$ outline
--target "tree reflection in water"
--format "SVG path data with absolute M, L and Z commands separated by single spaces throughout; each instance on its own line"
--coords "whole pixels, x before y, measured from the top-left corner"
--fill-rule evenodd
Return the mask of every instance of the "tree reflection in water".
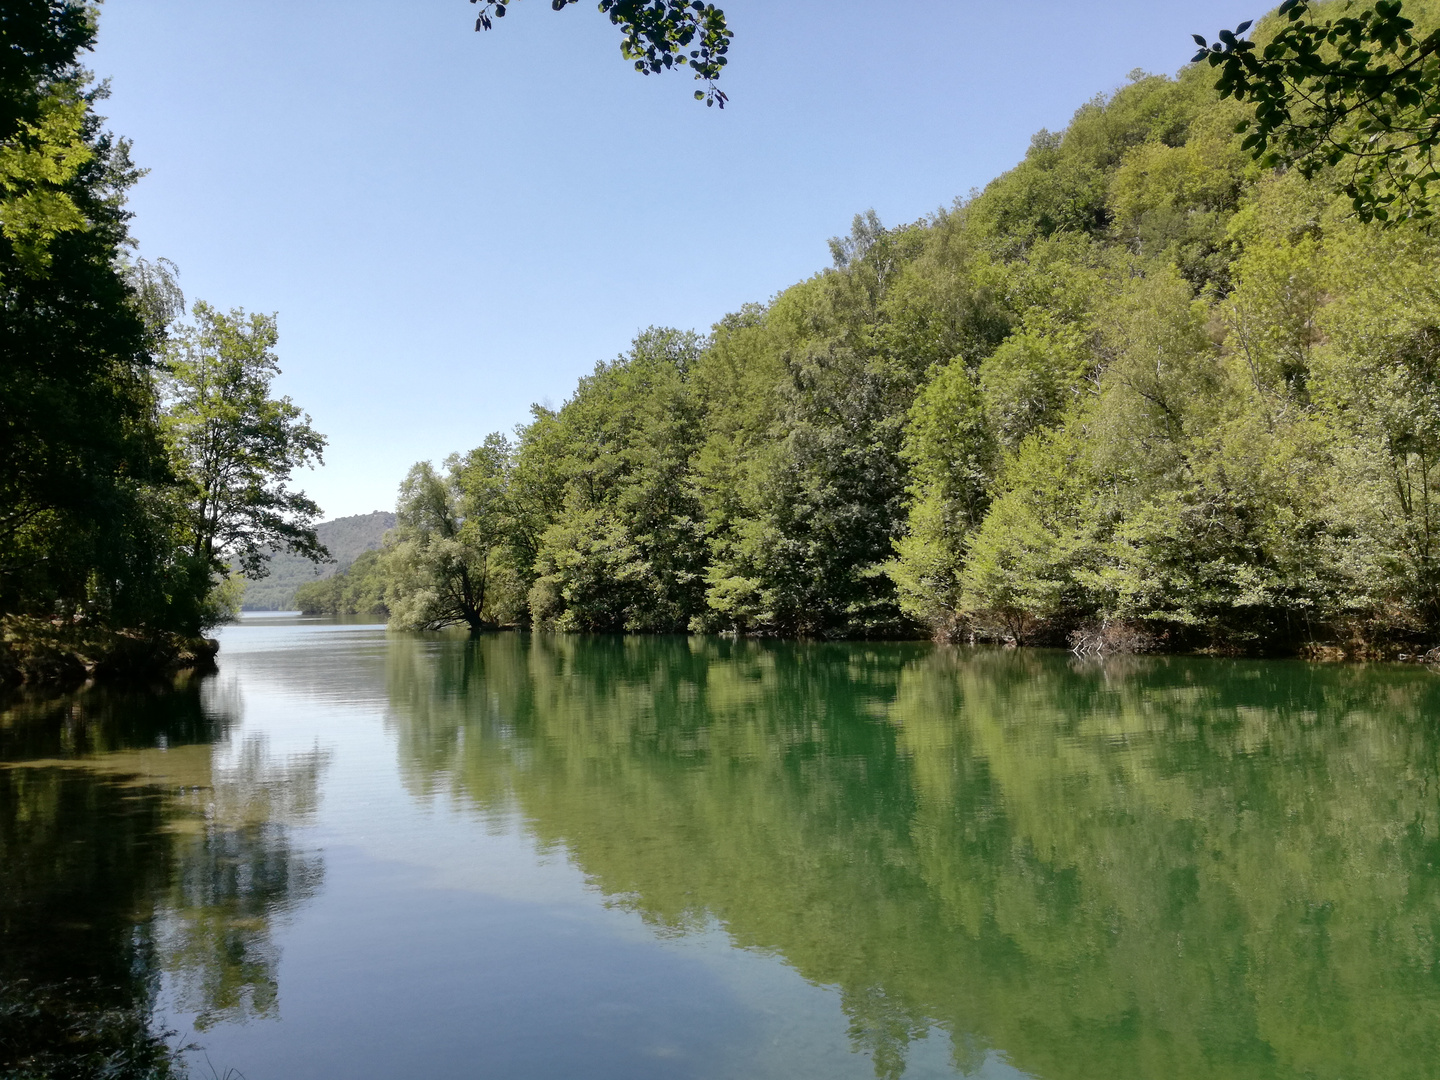
M 405 780 L 417 796 L 443 792 L 485 814 L 518 813 L 539 844 L 562 846 L 599 889 L 668 934 L 719 922 L 738 945 L 778 954 L 813 983 L 839 987 L 854 1046 L 872 1056 L 877 1076 L 900 1076 L 910 1042 L 937 1026 L 950 1034 L 957 1072 L 973 1073 L 997 1050 L 1022 1070 L 1054 1080 L 1143 1076 L 1262 1078 L 1332 1075 L 1434 1077 L 1440 1038 L 1440 680 L 1423 670 L 1150 658 L 1081 666 L 1064 654 L 953 650 L 904 645 L 767 645 L 711 639 L 491 637 L 470 641 L 391 643 L 388 682 Z
M 241 702 L 214 679 L 181 678 L 175 686 L 143 691 L 93 691 L 51 700 L 20 701 L 0 714 L 0 1075 L 143 1077 L 170 1075 L 177 1064 L 153 1017 L 167 977 L 178 1007 L 197 1013 L 197 1028 L 223 1019 L 275 1015 L 277 952 L 270 932 L 275 918 L 314 894 L 324 873 L 319 856 L 295 850 L 290 831 L 314 809 L 324 757 L 318 752 L 280 761 L 269 757 L 260 738 L 234 739 Z

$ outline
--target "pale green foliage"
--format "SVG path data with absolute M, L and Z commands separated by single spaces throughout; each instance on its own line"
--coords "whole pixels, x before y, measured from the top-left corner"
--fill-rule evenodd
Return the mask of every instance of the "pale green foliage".
M 474 483 L 456 521 L 487 521 L 482 547 L 534 624 L 568 630 L 712 631 L 807 636 L 940 635 L 1065 643 L 1241 650 L 1294 649 L 1315 642 L 1417 650 L 1440 634 L 1440 247 L 1412 225 L 1380 230 L 1357 223 L 1328 179 L 1262 171 L 1234 134 L 1238 105 L 1217 99 L 1205 70 L 1170 79 L 1137 73 L 1127 87 L 1083 105 L 1064 133 L 1039 133 L 1024 161 L 970 200 L 915 224 L 886 229 L 873 211 L 855 217 L 849 236 L 831 240 L 832 268 L 718 322 L 709 340 L 650 330 L 624 358 L 597 367 L 559 411 L 536 409 L 498 479 Z M 419 572 L 396 555 L 396 581 Z
M 223 577 L 215 584 L 207 595 L 202 610 L 202 625 L 211 626 L 233 621 L 240 613 L 245 587 L 245 579 L 243 574 L 233 573 Z
M 484 543 L 492 526 L 489 522 L 468 520 L 464 514 L 463 461 L 453 454 L 441 475 L 427 461 L 414 465 L 402 484 L 396 508 L 397 524 L 384 554 L 388 582 L 385 596 L 392 626 L 403 629 L 434 629 L 461 622 L 476 632 L 488 623 L 493 550 Z
M 532 567 L 536 576 L 529 593 L 530 614 L 537 623 L 562 629 L 673 631 L 683 629 L 699 605 L 703 556 L 699 506 L 689 481 L 690 462 L 700 439 L 700 415 L 689 378 L 702 344 L 695 335 L 653 328 L 637 337 L 630 352 L 582 379 L 576 393 L 555 416 L 545 438 L 562 451 L 555 478 L 558 507 L 539 539 Z
M 963 597 L 959 611 L 982 632 L 1021 641 L 1033 633 L 1036 625 L 1082 612 L 1087 605 L 1075 573 L 1093 563 L 1096 493 L 1086 447 L 1069 428 L 1031 435 L 1008 464 L 1006 481 L 966 553 L 962 577 Z
M 354 615 L 388 615 L 389 576 L 382 551 L 372 549 L 360 553 L 343 573 L 303 583 L 294 590 L 294 606 L 307 614 Z
M 86 217 L 66 188 L 95 154 L 85 138 L 84 129 L 89 103 L 74 82 L 57 82 L 40 100 L 37 119 L 20 123 L 12 136 L 0 143 L 0 232 L 9 240 L 20 264 L 30 273 L 39 273 L 50 265 L 50 243 L 62 233 L 86 228 Z
M 227 315 L 199 301 L 192 308 L 194 323 L 174 327 L 167 347 L 162 385 L 164 412 L 162 422 L 177 473 L 183 482 L 185 540 L 197 567 L 219 573 L 224 559 L 233 559 L 248 576 L 262 576 L 266 549 L 282 548 L 320 560 L 326 556 L 311 527 L 320 510 L 310 499 L 288 487 L 292 471 L 320 462 L 325 439 L 311 427 L 309 417 L 287 397 L 271 398 L 271 383 L 280 372 L 274 349 L 278 339 L 275 317 L 234 310 Z
M 1429 626 L 1440 614 L 1440 381 L 1440 244 L 1432 237 L 1397 228 L 1377 236 L 1375 230 L 1351 225 L 1337 230 L 1327 278 L 1337 297 L 1316 315 L 1327 341 L 1316 350 L 1314 394 L 1335 424 L 1352 442 L 1346 461 L 1351 498 L 1367 493 L 1365 515 L 1358 523 L 1376 541 L 1394 591 L 1388 601 L 1405 615 Z
M 1058 639 L 1079 625 L 1140 627 L 1144 641 L 1262 649 L 1310 640 L 1424 634 L 1435 624 L 1435 433 L 1440 375 L 1434 368 L 1436 251 L 1427 237 L 1401 229 L 1387 236 L 1342 218 L 1322 184 L 1261 175 L 1225 132 L 1232 103 L 1199 110 L 1184 129 L 1125 148 L 1108 188 L 1113 235 L 1128 248 L 1121 262 L 1092 258 L 1072 243 L 1058 258 L 1075 263 L 1080 305 L 1035 277 L 1031 262 L 1049 241 L 1033 239 L 1012 259 L 1017 330 L 976 364 L 990 430 L 1003 451 L 984 484 L 991 503 L 980 527 L 942 544 L 937 500 L 917 485 L 892 575 L 912 611 L 946 634 L 974 632 L 1018 639 Z M 1074 132 L 1039 142 L 1027 166 L 1055 180 Z M 1024 167 L 996 186 L 1012 215 L 1026 174 Z M 970 422 L 949 428 L 958 439 Z
M 959 576 L 968 535 L 981 524 L 988 508 L 998 449 L 990 428 L 985 400 L 973 374 L 958 357 L 935 376 L 913 405 L 902 453 L 911 470 L 909 531 L 894 544 L 899 558 L 886 567 L 898 590 L 900 606 L 908 615 L 940 625 L 960 606 Z
M 1195 286 L 1226 283 L 1228 264 L 1234 254 L 1225 228 L 1228 217 L 1237 209 L 1246 180 L 1258 171 L 1230 136 L 1237 108 L 1214 108 L 1196 119 L 1181 146 L 1151 140 L 1130 149 L 1109 185 L 1116 237 L 1138 254 L 1170 261 Z
M 1047 331 L 1020 331 L 1005 340 L 979 367 L 978 377 L 983 396 L 983 409 L 997 441 L 1011 452 L 1032 432 L 1055 425 L 1073 403 L 1092 360 L 1085 335 L 1075 327 L 1063 326 Z

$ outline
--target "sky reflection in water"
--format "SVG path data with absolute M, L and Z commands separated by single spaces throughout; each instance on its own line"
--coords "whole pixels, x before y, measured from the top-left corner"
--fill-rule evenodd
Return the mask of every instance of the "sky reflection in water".
M 150 695 L 99 694 L 11 709 L 0 729 L 0 840 L 5 980 L 13 996 L 84 979 L 104 1005 L 123 999 L 205 1046 L 210 1062 L 248 1077 L 753 1077 L 1440 1077 L 1440 732 L 1440 680 L 1423 669 L 1146 658 L 1083 666 L 1064 654 L 956 650 L 905 644 L 779 644 L 679 638 L 388 636 L 379 627 L 254 617 L 224 631 L 221 675 Z

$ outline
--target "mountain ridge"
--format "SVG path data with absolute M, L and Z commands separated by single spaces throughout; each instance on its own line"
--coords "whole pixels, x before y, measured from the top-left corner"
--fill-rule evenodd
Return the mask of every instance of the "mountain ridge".
M 244 611 L 276 611 L 293 609 L 295 590 L 303 583 L 332 576 L 347 569 L 363 551 L 380 548 L 384 536 L 395 524 L 395 513 L 387 511 L 375 511 L 368 514 L 345 516 L 315 526 L 317 536 L 330 552 L 334 561 L 317 565 L 301 557 L 281 552 L 272 553 L 266 561 L 270 571 L 265 578 L 247 582 L 241 605 Z

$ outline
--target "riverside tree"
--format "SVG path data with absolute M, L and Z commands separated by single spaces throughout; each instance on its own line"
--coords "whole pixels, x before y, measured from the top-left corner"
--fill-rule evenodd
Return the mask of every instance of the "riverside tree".
M 396 513 L 396 527 L 384 557 L 389 579 L 385 597 L 393 624 L 405 629 L 436 629 L 459 622 L 475 633 L 494 623 L 490 616 L 490 588 L 494 558 L 488 541 L 489 525 L 464 513 L 466 494 L 462 486 L 463 463 L 457 454 L 446 461 L 446 473 L 437 472 L 429 462 L 416 463 L 402 483 Z
M 706 338 L 650 330 L 620 359 L 597 366 L 558 410 L 538 408 L 515 440 L 497 539 L 510 607 L 538 626 L 564 630 L 711 631 L 822 637 L 916 635 L 1137 648 L 1279 651 L 1318 647 L 1417 653 L 1440 642 L 1440 412 L 1440 248 L 1421 220 L 1363 221 L 1340 169 L 1273 168 L 1256 161 L 1239 126 L 1248 105 L 1218 93 L 1205 60 L 1171 78 L 1135 73 L 1127 85 L 1081 106 L 1063 132 L 1038 132 L 1025 158 L 978 194 L 921 221 L 891 227 L 862 214 L 821 273 L 719 320 Z M 1437 29 L 1413 9 L 1416 41 Z
M 49 617 L 84 612 L 123 624 L 169 625 L 186 608 L 169 573 L 170 527 L 160 492 L 169 467 L 155 416 L 154 355 L 159 348 L 123 271 L 122 254 L 129 242 L 123 196 L 137 176 L 124 143 L 105 132 L 93 106 L 102 96 L 77 60 L 94 42 L 94 12 L 87 4 L 31 1 L 7 4 L 0 26 L 0 334 L 5 360 L 0 366 L 0 612 Z
M 326 439 L 312 428 L 309 417 L 287 397 L 272 397 L 272 382 L 280 371 L 274 349 L 278 339 L 275 316 L 218 311 L 202 301 L 192 307 L 193 322 L 172 329 L 162 383 L 163 427 L 182 486 L 181 533 L 193 571 L 209 579 L 233 560 L 248 577 L 264 576 L 267 553 L 280 548 L 320 562 L 328 556 L 312 528 L 321 509 L 302 492 L 291 490 L 289 483 L 294 470 L 320 463 Z

